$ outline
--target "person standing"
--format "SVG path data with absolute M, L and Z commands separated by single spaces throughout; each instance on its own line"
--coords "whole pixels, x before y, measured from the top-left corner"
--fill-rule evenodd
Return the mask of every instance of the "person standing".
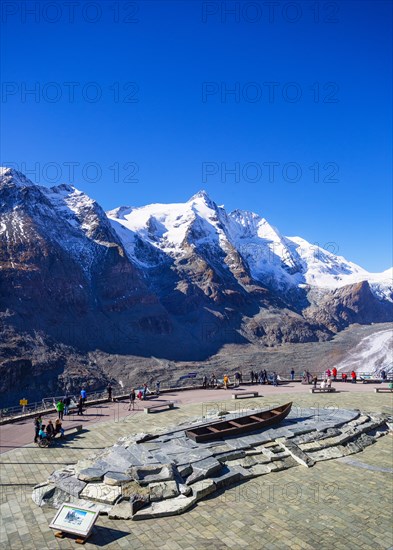
M 273 372 L 273 386 L 278 386 L 278 377 L 276 372 Z
M 356 375 L 355 371 L 352 371 L 351 374 L 352 383 L 356 383 Z
M 202 381 L 202 386 L 205 390 L 207 386 L 207 377 L 208 376 L 204 375 Z
M 291 380 L 293 381 L 295 377 L 295 372 L 293 368 L 292 368 L 290 372 Z
M 135 398 L 136 400 L 136 394 L 135 389 L 132 389 L 130 393 L 129 400 L 129 406 L 128 410 L 134 410 Z
M 77 415 L 83 415 L 83 399 L 81 394 L 78 401 L 78 406 L 77 404 L 78 410 Z
M 63 420 L 64 410 L 64 403 L 62 399 L 60 399 L 56 404 L 56 409 L 58 413 L 58 418 L 59 420 Z
M 333 377 L 333 381 L 336 381 L 337 375 L 337 371 L 336 367 L 333 367 L 332 372 Z
M 82 388 L 80 394 L 83 401 L 83 404 L 85 404 L 87 397 L 87 393 L 85 388 Z
M 225 374 L 223 378 L 224 388 L 227 389 L 228 389 L 229 378 L 227 374 Z
M 39 433 L 41 429 L 42 421 L 41 417 L 39 414 L 34 420 L 35 433 L 34 442 L 37 443 L 39 439 Z
M 159 396 L 160 394 L 160 381 L 157 381 L 156 386 L 156 395 Z
M 251 384 L 255 383 L 254 382 L 254 373 L 252 369 L 250 372 Z
M 63 400 L 64 406 L 64 415 L 69 415 L 69 409 L 71 402 L 71 400 L 68 394 L 67 393 Z
M 108 399 L 110 401 L 112 401 L 112 387 L 110 383 L 109 383 L 107 387 Z

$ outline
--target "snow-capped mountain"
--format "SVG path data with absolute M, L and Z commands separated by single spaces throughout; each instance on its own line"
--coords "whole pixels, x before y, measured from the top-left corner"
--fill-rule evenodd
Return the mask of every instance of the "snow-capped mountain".
M 285 237 L 265 219 L 252 212 L 238 210 L 228 213 L 212 201 L 204 191 L 200 191 L 184 204 L 154 204 L 139 208 L 121 207 L 107 213 L 131 258 L 142 265 L 153 266 L 155 261 L 162 261 L 162 255 L 150 256 L 150 263 L 144 263 L 145 258 L 140 253 L 139 240 L 174 259 L 180 259 L 186 252 L 188 246 L 216 250 L 220 249 L 225 256 L 233 250 L 240 256 L 253 279 L 261 284 L 281 290 L 295 286 L 307 286 L 331 290 L 368 280 L 374 294 L 380 298 L 393 301 L 393 268 L 381 273 L 371 273 L 351 262 L 299 237 Z
M 183 204 L 154 204 L 139 208 L 120 207 L 106 213 L 96 201 L 74 187 L 64 184 L 50 188 L 34 184 L 21 173 L 9 168 L 2 168 L 0 175 L 0 392 L 19 383 L 25 373 L 32 373 L 26 384 L 50 384 L 65 372 L 77 380 L 79 370 L 93 381 L 102 379 L 110 364 L 87 366 L 89 353 L 118 354 L 124 357 L 143 358 L 154 356 L 170 360 L 203 361 L 226 345 L 252 344 L 262 348 L 284 343 L 316 342 L 328 339 L 353 323 L 367 324 L 393 320 L 391 270 L 378 274 L 371 274 L 345 259 L 318 248 L 298 237 L 285 237 L 258 214 L 238 210 L 229 213 L 202 191 Z

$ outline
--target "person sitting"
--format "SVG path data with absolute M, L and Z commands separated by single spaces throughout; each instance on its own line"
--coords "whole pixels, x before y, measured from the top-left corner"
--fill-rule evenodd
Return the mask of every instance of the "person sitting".
M 47 436 L 49 439 L 53 439 L 55 435 L 55 429 L 53 424 L 51 420 L 49 420 L 48 423 L 47 427 L 46 425 L 46 430 Z
M 332 379 L 329 377 L 326 382 L 326 386 L 327 388 L 331 388 L 332 383 Z
M 325 389 L 326 388 L 327 380 L 325 379 L 321 382 L 320 387 L 321 389 Z
M 47 438 L 47 434 L 45 430 L 46 426 L 42 424 L 41 426 L 38 434 L 40 439 L 45 439 Z
M 55 422 L 55 436 L 59 433 L 60 433 L 62 438 L 64 437 L 64 430 L 62 427 L 62 423 L 60 419 L 58 417 Z

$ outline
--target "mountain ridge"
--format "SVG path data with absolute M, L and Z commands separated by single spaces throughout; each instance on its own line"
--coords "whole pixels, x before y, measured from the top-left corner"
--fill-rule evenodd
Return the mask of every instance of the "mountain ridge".
M 203 191 L 196 193 L 186 203 L 154 204 L 141 207 L 119 207 L 106 213 L 96 201 L 73 186 L 62 184 L 50 188 L 34 184 L 22 174 L 12 169 L 2 169 L 0 174 L 0 373 L 3 380 L 0 391 L 7 391 L 17 383 L 26 388 L 77 386 L 83 379 L 90 388 L 111 379 L 113 353 L 125 359 L 120 375 L 127 377 L 132 370 L 131 362 L 148 364 L 152 356 L 171 361 L 206 361 L 226 345 L 254 345 L 263 350 L 286 344 L 326 341 L 350 325 L 393 321 L 391 270 L 378 274 L 371 274 L 331 252 L 318 249 L 300 237 L 286 237 L 258 214 L 237 210 L 228 213 L 223 206 L 219 206 Z

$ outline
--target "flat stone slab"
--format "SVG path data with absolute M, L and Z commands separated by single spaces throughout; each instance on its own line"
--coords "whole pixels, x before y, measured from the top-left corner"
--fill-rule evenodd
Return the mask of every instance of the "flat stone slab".
M 140 520 L 163 517 L 180 514 L 184 512 L 197 502 L 196 497 L 192 496 L 189 497 L 182 495 L 175 498 L 153 503 L 149 506 L 135 513 L 132 518 L 134 520 Z
M 78 475 L 78 479 L 79 479 L 86 482 L 90 482 L 101 481 L 104 476 L 104 474 L 103 470 L 96 468 L 91 467 L 91 468 L 82 469 L 79 473 Z
M 185 484 L 190 485 L 195 482 L 206 478 L 219 471 L 222 467 L 222 463 L 212 457 L 196 462 L 192 464 L 192 471 L 191 475 L 187 479 Z
M 134 481 L 130 481 L 121 485 L 121 493 L 123 497 L 128 498 L 145 498 L 149 499 L 150 495 L 149 486 L 141 486 L 138 482 Z
M 151 502 L 155 502 L 171 498 L 177 497 L 179 494 L 179 489 L 176 481 L 167 481 L 163 482 L 151 483 L 149 486 L 150 494 L 150 498 Z
M 133 514 L 132 506 L 129 500 L 126 500 L 114 505 L 110 510 L 108 514 L 109 519 L 120 519 L 127 520 L 132 518 Z
M 114 504 L 121 495 L 121 488 L 117 486 L 109 486 L 103 483 L 88 483 L 80 494 L 81 498 L 89 499 L 106 504 Z
M 104 477 L 104 483 L 108 485 L 114 486 L 118 486 L 128 482 L 132 480 L 132 479 L 129 475 L 118 472 L 107 472 Z
M 155 466 L 134 467 L 130 469 L 127 473 L 135 480 L 142 485 L 147 485 L 147 484 L 156 482 L 174 480 L 174 470 L 172 464 L 167 464 L 163 465 L 159 465 Z
M 75 476 L 70 476 L 65 478 L 61 478 L 55 482 L 56 487 L 57 487 L 62 491 L 71 495 L 74 497 L 79 497 L 81 493 L 84 489 L 86 487 L 86 483 L 84 481 L 80 480 Z
M 207 479 L 196 482 L 192 486 L 192 495 L 198 500 L 199 500 L 212 493 L 216 490 L 216 486 L 215 482 L 211 479 Z
M 236 467 L 230 468 L 232 467 L 224 467 L 222 472 L 220 475 L 212 476 L 211 480 L 212 479 L 216 485 L 218 489 L 231 485 L 235 483 L 240 480 L 241 476 L 240 471 L 236 469 Z

